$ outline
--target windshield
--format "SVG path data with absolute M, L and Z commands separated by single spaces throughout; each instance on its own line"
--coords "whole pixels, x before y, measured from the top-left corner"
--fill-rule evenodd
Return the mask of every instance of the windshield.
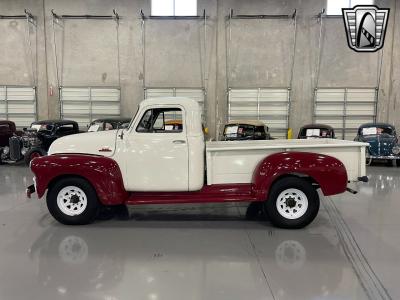
M 51 131 L 53 130 L 54 126 L 49 124 L 32 124 L 31 127 L 31 129 L 35 129 L 37 131 L 45 131 L 43 130 Z
M 360 134 L 364 136 L 373 135 L 385 135 L 383 134 L 390 135 L 394 135 L 393 129 L 389 127 L 378 127 L 372 126 L 370 127 L 366 127 L 362 128 Z
M 92 123 L 88 129 L 88 132 L 96 132 L 102 130 L 102 126 L 101 128 L 102 123 Z
M 224 131 L 224 136 L 228 138 L 249 137 L 253 136 L 254 134 L 254 126 L 248 125 L 226 125 Z
M 332 135 L 329 129 L 321 128 L 305 128 L 307 129 L 303 129 L 300 135 L 300 136 L 304 136 L 308 138 L 317 137 L 328 138 L 332 137 Z
M 0 133 L 9 132 L 11 129 L 9 125 L 7 124 L 0 124 Z

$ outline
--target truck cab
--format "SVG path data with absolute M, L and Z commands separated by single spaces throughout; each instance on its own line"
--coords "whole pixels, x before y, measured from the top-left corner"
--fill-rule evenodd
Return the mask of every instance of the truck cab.
M 202 110 L 198 102 L 177 98 L 168 98 L 166 99 L 155 99 L 142 102 L 136 115 L 128 129 L 124 130 L 118 135 L 116 151 L 113 157 L 121 165 L 125 165 L 125 175 L 126 181 L 125 185 L 127 190 L 142 191 L 193 191 L 202 189 L 204 174 L 204 155 L 205 147 L 201 119 Z M 171 121 L 180 121 L 183 126 L 170 126 Z

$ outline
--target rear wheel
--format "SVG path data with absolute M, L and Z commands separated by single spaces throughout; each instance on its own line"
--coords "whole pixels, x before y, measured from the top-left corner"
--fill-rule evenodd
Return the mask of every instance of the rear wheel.
M 274 226 L 285 228 L 289 228 L 293 229 L 298 228 L 303 228 L 312 222 L 315 218 L 318 212 L 320 203 L 318 194 L 311 183 L 301 178 L 293 177 L 287 177 L 276 182 L 271 188 L 268 199 L 265 203 L 265 207 L 269 217 Z
M 396 166 L 399 167 L 400 167 L 400 159 L 397 159 L 396 162 Z
M 91 223 L 95 218 L 100 207 L 96 193 L 91 184 L 84 179 L 77 177 L 67 177 L 59 180 L 50 188 L 47 197 L 47 205 L 50 212 L 53 217 L 62 224 L 71 225 L 82 225 Z

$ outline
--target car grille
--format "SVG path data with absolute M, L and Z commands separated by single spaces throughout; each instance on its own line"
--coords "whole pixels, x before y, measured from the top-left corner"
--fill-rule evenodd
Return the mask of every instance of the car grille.
M 21 159 L 21 146 L 20 141 L 18 137 L 12 137 L 9 139 L 10 155 L 10 159 L 16 161 Z

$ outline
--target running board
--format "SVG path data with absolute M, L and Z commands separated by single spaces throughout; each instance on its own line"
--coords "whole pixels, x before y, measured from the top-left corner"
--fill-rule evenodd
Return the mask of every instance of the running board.
M 167 204 L 190 203 L 199 203 L 222 202 L 251 202 L 256 201 L 254 194 L 252 192 L 252 184 L 219 184 L 213 185 L 204 186 L 200 191 L 188 192 L 132 192 L 125 203 L 130 205 L 141 204 Z

